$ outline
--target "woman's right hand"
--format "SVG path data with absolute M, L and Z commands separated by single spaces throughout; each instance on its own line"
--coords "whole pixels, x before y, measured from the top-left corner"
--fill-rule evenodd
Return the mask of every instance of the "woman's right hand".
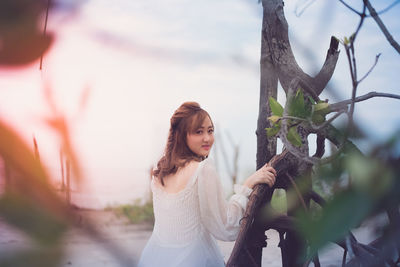
M 244 185 L 252 189 L 253 189 L 255 185 L 262 183 L 266 183 L 267 184 L 271 187 L 274 185 L 276 178 L 277 173 L 276 170 L 267 163 L 253 174 L 245 180 Z

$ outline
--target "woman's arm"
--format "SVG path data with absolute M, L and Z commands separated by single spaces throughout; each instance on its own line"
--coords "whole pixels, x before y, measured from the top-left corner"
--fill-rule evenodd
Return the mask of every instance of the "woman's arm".
M 253 174 L 245 180 L 244 185 L 252 189 L 253 189 L 255 185 L 262 183 L 268 184 L 271 188 L 274 184 L 276 179 L 276 174 L 277 176 L 276 170 L 267 163 Z
M 275 180 L 269 174 L 265 178 L 265 171 L 258 171 L 247 179 L 244 185 L 234 184 L 234 190 L 235 194 L 231 197 L 229 201 L 226 200 L 219 177 L 212 162 L 207 160 L 199 174 L 198 181 L 198 189 L 202 222 L 209 232 L 215 237 L 220 240 L 229 241 L 235 240 L 238 234 L 240 227 L 240 221 L 244 214 L 247 205 L 248 199 L 253 187 L 258 183 L 265 181 L 271 182 Z M 267 169 L 268 174 L 270 169 Z

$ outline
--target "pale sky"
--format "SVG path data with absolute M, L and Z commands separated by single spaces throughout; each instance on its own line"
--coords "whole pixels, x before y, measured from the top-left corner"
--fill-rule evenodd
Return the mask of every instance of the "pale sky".
M 75 12 L 65 11 L 49 14 L 48 28 L 57 38 L 50 51 L 44 58 L 44 70 L 40 73 L 37 62 L 22 69 L 5 70 L 0 68 L 0 116 L 16 128 L 30 144 L 33 134 L 37 139 L 43 160 L 56 180 L 60 177 L 58 160 L 59 140 L 42 121 L 50 114 L 43 96 L 43 84 L 50 84 L 56 98 L 57 105 L 69 119 L 73 140 L 93 196 L 88 205 L 96 206 L 131 200 L 143 196 L 147 189 L 147 171 L 161 156 L 166 139 L 170 115 L 184 101 L 197 101 L 209 112 L 228 150 L 227 131 L 240 146 L 240 180 L 255 169 L 256 140 L 255 133 L 258 111 L 260 39 L 263 7 L 254 0 L 204 0 L 200 1 L 178 0 L 113 0 L 93 0 L 82 3 Z M 331 34 L 341 39 L 352 34 L 358 24 L 358 18 L 337 1 L 285 1 L 285 12 L 289 25 L 292 47 L 300 65 L 308 73 L 318 70 L 324 61 Z M 358 96 L 373 91 L 399 93 L 400 55 L 389 45 L 373 20 L 368 18 L 358 37 L 356 49 L 360 77 L 373 65 L 376 54 L 383 53 L 374 71 L 359 87 Z M 356 105 L 355 117 L 369 133 L 372 141 L 387 137 L 400 127 L 399 101 L 390 99 L 375 99 Z M 341 53 L 330 85 L 340 98 L 331 102 L 351 98 L 350 76 L 344 49 L 340 47 Z M 399 4 L 380 16 L 397 41 L 400 42 Z M 90 88 L 86 110 L 79 111 L 79 99 L 85 88 Z M 386 7 L 392 1 L 372 1 L 378 11 Z M 219 160 L 224 185 L 230 186 L 224 174 L 220 155 Z M 284 97 L 281 91 L 278 99 L 283 105 Z M 297 16 L 308 3 L 312 3 L 302 14 Z M 331 98 L 327 93 L 322 98 Z

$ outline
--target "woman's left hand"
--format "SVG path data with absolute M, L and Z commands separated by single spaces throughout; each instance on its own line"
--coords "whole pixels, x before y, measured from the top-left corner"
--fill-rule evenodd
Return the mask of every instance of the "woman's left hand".
M 262 183 L 266 183 L 267 184 L 271 187 L 273 186 L 276 180 L 276 176 L 277 174 L 276 170 L 267 163 L 253 174 L 254 175 L 249 176 L 244 183 L 244 185 L 252 189 L 253 189 L 255 185 Z

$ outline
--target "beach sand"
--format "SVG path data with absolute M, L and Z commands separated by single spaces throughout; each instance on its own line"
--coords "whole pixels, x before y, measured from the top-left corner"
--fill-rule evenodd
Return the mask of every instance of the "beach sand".
M 78 210 L 81 217 L 79 224 L 85 226 L 90 221 L 95 222 L 96 228 L 102 233 L 103 239 L 94 239 L 88 236 L 82 229 L 76 228 L 71 229 L 67 232 L 63 241 L 65 248 L 65 254 L 60 266 L 80 266 L 84 267 L 101 266 L 109 267 L 122 265 L 117 259 L 124 258 L 120 255 L 117 255 L 109 252 L 116 247 L 118 247 L 117 251 L 124 253 L 133 264 L 135 266 L 146 243 L 151 234 L 152 226 L 148 224 L 129 224 L 126 218 L 120 217 L 119 219 L 112 211 L 84 210 Z M 14 250 L 29 247 L 31 243 L 29 239 L 22 233 L 0 221 L 0 257 Z M 267 266 L 276 267 L 281 266 L 281 254 L 278 246 L 279 240 L 279 236 L 277 232 L 273 230 L 269 230 L 266 234 L 268 236 L 267 247 L 263 249 L 263 253 L 262 266 Z M 343 250 L 334 244 L 321 252 L 320 257 L 321 264 L 325 267 L 340 266 Z M 235 242 L 227 242 L 217 241 L 220 247 L 225 259 L 228 259 Z M 368 232 L 361 230 L 361 236 L 368 236 Z

